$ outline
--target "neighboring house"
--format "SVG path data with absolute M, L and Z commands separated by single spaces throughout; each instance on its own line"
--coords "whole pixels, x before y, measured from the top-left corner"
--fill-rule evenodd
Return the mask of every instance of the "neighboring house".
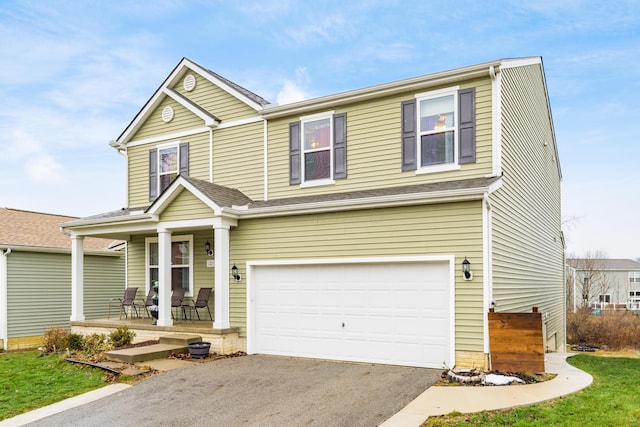
M 634 310 L 640 310 L 640 262 L 628 259 L 587 258 L 567 259 L 568 271 L 568 278 L 567 283 L 570 288 L 566 291 L 573 296 L 573 310 L 585 306 L 592 308 L 624 308 Z
M 0 348 L 11 349 L 34 347 L 41 345 L 44 331 L 51 326 L 69 327 L 71 308 L 71 247 L 69 237 L 61 232 L 59 224 L 77 219 L 69 216 L 53 215 L 6 208 L 0 208 L 0 297 Z M 84 242 L 86 250 L 84 260 L 84 309 L 87 316 L 93 318 L 106 317 L 109 298 L 122 296 L 124 288 L 124 253 L 111 249 L 115 241 L 88 237 Z
M 170 296 L 172 287 L 182 287 L 192 296 L 202 287 L 214 287 L 214 329 L 239 331 L 240 351 L 429 367 L 454 366 L 489 366 L 488 313 L 493 301 L 497 311 L 530 312 L 534 305 L 543 313 L 546 344 L 552 350 L 564 346 L 564 254 L 560 208 L 560 168 L 542 61 L 534 57 L 495 61 L 284 105 L 274 104 L 186 58 L 180 62 L 111 146 L 127 156 L 128 206 L 116 211 L 68 222 L 63 227 L 71 236 L 76 260 L 83 259 L 83 235 L 127 240 L 128 286 L 146 287 L 158 279 L 160 299 L 159 326 L 171 326 Z M 86 309 L 80 303 L 73 308 L 72 320 L 83 321 Z M 84 291 L 80 268 L 73 277 L 75 294 Z

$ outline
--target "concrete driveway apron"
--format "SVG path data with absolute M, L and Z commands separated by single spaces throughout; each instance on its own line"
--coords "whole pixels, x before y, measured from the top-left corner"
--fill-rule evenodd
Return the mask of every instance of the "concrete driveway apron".
M 254 355 L 220 360 L 165 372 L 132 387 L 101 399 L 60 413 L 30 424 L 34 426 L 127 426 L 131 425 L 178 426 L 376 426 L 392 416 L 435 382 L 441 374 L 441 370 L 380 365 L 344 363 L 285 357 Z

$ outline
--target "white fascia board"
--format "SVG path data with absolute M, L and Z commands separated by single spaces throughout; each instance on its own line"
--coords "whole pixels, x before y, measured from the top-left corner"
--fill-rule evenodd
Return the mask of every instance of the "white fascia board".
M 295 205 L 288 205 L 260 208 L 238 209 L 223 208 L 224 212 L 232 213 L 242 219 L 281 216 L 340 211 L 375 208 L 393 207 L 423 204 L 445 203 L 478 200 L 482 200 L 485 194 L 489 192 L 489 187 L 482 187 L 462 190 L 451 190 L 435 192 L 373 197 L 348 200 L 326 201 Z
M 207 70 L 192 62 L 185 58 L 185 63 L 187 67 L 196 72 L 216 86 L 228 93 L 257 111 L 261 111 L 264 107 L 255 102 L 222 81 L 218 79 L 214 76 Z
M 176 140 L 183 139 L 189 136 L 209 132 L 210 128 L 205 126 L 200 128 L 196 128 L 179 132 L 172 133 L 144 139 L 136 140 L 128 143 L 126 147 L 133 147 L 141 145 L 150 144 L 167 141 L 168 142 L 173 142 Z
M 426 75 L 356 90 L 298 102 L 284 105 L 273 105 L 265 106 L 263 110 L 263 117 L 269 119 L 296 114 L 300 115 L 308 111 L 325 109 L 344 104 L 362 101 L 378 97 L 413 91 L 423 90 L 432 87 L 446 85 L 450 85 L 454 83 L 476 78 L 490 76 L 491 68 L 500 66 L 500 60 L 487 63 Z
M 156 90 L 152 96 L 138 113 L 134 119 L 115 142 L 121 145 L 126 145 L 129 141 L 130 136 L 134 134 L 139 128 L 144 120 L 147 118 L 148 112 L 156 108 L 160 103 L 164 95 L 164 89 L 174 85 L 182 76 L 186 70 L 185 66 L 189 61 L 184 57 L 179 64 L 175 67 L 171 73 Z
M 172 141 L 184 138 L 193 135 L 210 132 L 211 128 L 204 125 L 203 127 L 191 129 L 183 131 L 137 140 L 128 142 L 126 147 L 133 147 L 141 145 L 156 143 L 166 141 Z M 259 122 L 265 120 L 259 116 L 228 122 L 221 123 L 214 128 L 218 129 L 223 129 Z
M 500 68 L 512 68 L 525 66 L 532 65 L 542 65 L 542 58 L 538 56 L 533 57 L 525 57 L 521 58 L 505 59 L 501 61 Z
M 12 245 L 5 248 L 0 248 L 0 250 L 5 250 L 10 248 L 12 252 L 46 253 L 65 254 L 71 254 L 71 248 L 50 247 L 28 246 Z M 106 249 L 102 250 L 96 249 L 86 250 L 82 251 L 87 255 L 93 255 L 115 257 L 119 257 L 124 255 L 124 253 L 119 251 L 112 250 Z
M 126 233 L 136 231 L 142 231 L 150 228 L 150 224 L 158 223 L 158 218 L 156 215 L 144 214 L 138 214 L 134 215 L 124 215 L 115 217 L 78 220 L 62 224 L 60 228 L 63 233 L 68 234 L 72 232 L 79 236 L 85 236 L 92 235 L 101 234 Z
M 173 90 L 169 88 L 164 88 L 163 93 L 200 118 L 204 121 L 206 127 L 216 127 L 220 122 L 211 115 L 204 112 L 205 111 L 184 97 L 180 95 Z

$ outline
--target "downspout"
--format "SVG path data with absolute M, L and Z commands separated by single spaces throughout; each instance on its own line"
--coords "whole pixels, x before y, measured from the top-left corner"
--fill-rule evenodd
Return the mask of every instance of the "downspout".
M 0 256 L 0 339 L 2 339 L 4 351 L 8 350 L 8 301 L 7 303 L 8 295 L 8 262 L 7 258 L 12 251 L 10 247 L 2 251 L 2 256 Z
M 502 74 L 492 66 L 489 69 L 489 74 L 491 78 L 492 90 L 492 176 L 498 176 L 502 175 L 501 153 L 501 140 L 502 136 L 501 127 L 501 78 Z
M 264 192 L 263 196 L 265 201 L 269 200 L 268 199 L 268 123 L 266 119 L 262 119 L 264 120 L 263 131 L 263 138 L 264 142 L 263 147 L 263 154 L 264 162 L 263 166 L 264 172 L 263 182 L 264 188 Z
M 482 208 L 483 240 L 483 293 L 483 308 L 484 352 L 488 357 L 490 354 L 489 338 L 488 315 L 489 309 L 494 307 L 493 300 L 492 285 L 492 238 L 492 207 L 489 198 L 489 193 L 485 193 L 483 197 Z
M 213 183 L 213 128 L 209 126 L 209 182 Z

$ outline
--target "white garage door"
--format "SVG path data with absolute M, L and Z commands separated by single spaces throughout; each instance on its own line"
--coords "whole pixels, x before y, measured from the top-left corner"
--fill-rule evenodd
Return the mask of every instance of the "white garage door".
M 258 265 L 252 268 L 250 308 L 254 312 L 249 327 L 249 338 L 254 353 L 283 355 L 425 367 L 441 368 L 444 362 L 451 366 L 452 333 L 450 275 L 448 262 L 381 262 L 364 264 Z

